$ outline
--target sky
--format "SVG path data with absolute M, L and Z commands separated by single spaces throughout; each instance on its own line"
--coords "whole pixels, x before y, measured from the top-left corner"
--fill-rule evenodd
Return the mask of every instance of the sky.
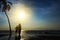
M 7 1 L 11 1 L 14 4 L 11 6 L 11 10 L 9 12 L 7 12 L 8 13 L 9 19 L 10 19 L 11 25 L 12 26 L 12 31 L 20 23 L 22 25 L 22 28 L 23 30 L 60 30 L 60 0 L 7 0 Z M 1 12 L 1 9 L 0 9 L 0 30 L 2 30 L 3 29 L 4 30 L 5 29 L 6 30 L 6 29 L 9 29 L 9 27 L 8 27 L 8 22 L 7 22 L 7 19 L 4 13 L 4 12 Z M 18 11 L 21 12 L 21 10 L 24 10 L 27 13 L 25 14 L 25 18 L 21 19 L 21 18 L 18 18 L 18 15 L 20 15 L 18 13 Z M 17 14 L 18 14 L 18 15 Z

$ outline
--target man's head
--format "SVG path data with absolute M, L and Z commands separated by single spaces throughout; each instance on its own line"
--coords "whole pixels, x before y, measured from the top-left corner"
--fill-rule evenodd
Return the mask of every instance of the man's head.
M 21 26 L 21 24 L 18 25 Z

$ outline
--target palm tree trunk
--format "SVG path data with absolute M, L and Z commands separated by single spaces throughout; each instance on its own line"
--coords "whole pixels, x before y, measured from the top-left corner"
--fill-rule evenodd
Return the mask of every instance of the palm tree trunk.
M 5 14 L 7 18 L 9 26 L 9 34 L 10 32 L 8 40 L 10 40 L 12 33 L 10 21 L 8 16 L 5 10 Z

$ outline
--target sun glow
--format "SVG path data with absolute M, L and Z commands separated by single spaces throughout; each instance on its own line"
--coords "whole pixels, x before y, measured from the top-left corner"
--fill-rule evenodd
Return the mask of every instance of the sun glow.
M 31 13 L 32 13 L 31 7 L 30 9 L 28 6 L 21 4 L 15 4 L 10 12 L 12 15 L 11 16 L 12 20 L 16 22 L 16 21 L 21 23 L 22 22 L 27 22 L 27 20 L 29 20 L 32 15 Z
M 18 18 L 23 19 L 25 19 L 26 15 L 25 11 L 21 10 L 18 14 L 18 16 L 17 14 Z

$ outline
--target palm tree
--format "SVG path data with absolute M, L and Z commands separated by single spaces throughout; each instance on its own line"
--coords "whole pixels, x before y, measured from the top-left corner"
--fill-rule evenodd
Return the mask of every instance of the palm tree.
M 1 7 L 2 7 L 2 12 L 5 12 L 5 14 L 7 18 L 9 26 L 10 33 L 9 36 L 8 40 L 10 40 L 12 33 L 11 26 L 9 18 L 7 14 L 7 11 L 9 11 L 11 7 L 9 6 L 13 4 L 12 3 L 8 1 L 8 2 L 5 0 L 0 0 L 1 5 L 0 6 Z M 1 6 L 2 4 L 3 6 L 3 7 Z

